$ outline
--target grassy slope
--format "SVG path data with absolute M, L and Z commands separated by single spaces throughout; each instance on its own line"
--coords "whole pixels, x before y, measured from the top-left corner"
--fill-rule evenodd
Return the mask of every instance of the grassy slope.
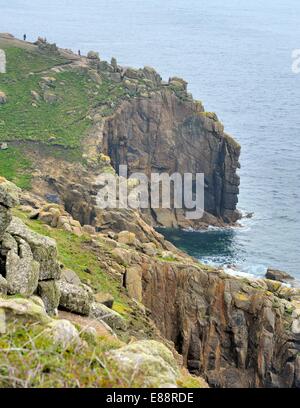
M 10 152 L 0 151 L 0 174 L 23 188 L 29 188 L 31 164 L 29 160 L 20 160 L 20 156 L 24 156 L 24 148 L 19 146 L 17 142 L 36 142 L 43 143 L 45 149 L 51 154 L 51 145 L 60 147 L 63 155 L 74 160 L 81 160 L 81 143 L 86 132 L 92 125 L 91 119 L 89 115 L 91 108 L 102 106 L 103 116 L 112 113 L 112 107 L 124 95 L 125 91 L 121 85 L 112 83 L 104 79 L 100 85 L 93 81 L 86 69 L 74 68 L 68 65 L 69 61 L 55 54 L 50 55 L 39 51 L 35 47 L 21 48 L 0 41 L 0 48 L 6 52 L 7 68 L 7 74 L 0 74 L 0 90 L 6 93 L 8 102 L 0 107 L 0 141 L 13 142 L 14 148 L 9 145 Z M 54 94 L 58 100 L 53 103 L 44 101 L 43 78 L 49 76 L 56 79 L 47 91 Z M 56 66 L 63 66 L 64 72 L 54 72 L 50 69 Z M 40 96 L 38 102 L 32 98 L 31 91 L 37 92 Z

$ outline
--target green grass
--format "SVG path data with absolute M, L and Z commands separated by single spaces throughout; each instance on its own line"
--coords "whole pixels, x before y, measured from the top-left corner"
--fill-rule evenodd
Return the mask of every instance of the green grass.
M 30 189 L 31 185 L 31 176 L 30 171 L 32 164 L 30 160 L 26 158 L 22 150 L 15 148 L 9 147 L 9 150 L 0 150 L 0 175 L 13 182 L 19 187 L 23 189 Z
M 45 335 L 45 327 L 40 324 L 27 323 L 23 325 L 20 320 L 15 322 L 7 329 L 7 334 L 0 336 L 0 388 L 50 388 L 109 387 L 125 387 L 129 385 L 121 374 L 116 365 L 106 359 L 105 352 L 122 346 L 121 342 L 113 338 L 98 336 L 96 342 L 88 341 L 88 337 L 84 335 L 84 340 L 87 341 L 86 346 L 71 346 L 66 349 L 54 345 L 50 338 Z
M 108 82 L 105 78 L 100 85 L 94 82 L 86 69 L 73 69 L 65 65 L 67 61 L 55 54 L 51 55 L 13 47 L 2 47 L 6 50 L 7 64 L 7 73 L 0 76 L 0 90 L 5 92 L 8 100 L 6 104 L 0 106 L 0 141 L 37 141 L 45 144 L 58 146 L 79 151 L 84 136 L 92 124 L 89 114 L 94 107 L 98 107 L 104 116 L 112 113 L 119 101 L 125 94 L 125 90 L 122 85 Z M 44 99 L 45 88 L 43 84 L 45 76 L 56 78 L 54 82 L 47 91 L 53 93 L 56 97 L 56 101 L 48 104 Z M 50 68 L 61 64 L 66 66 L 63 72 L 58 72 L 49 71 Z M 33 99 L 31 91 L 37 92 L 41 98 L 37 101 Z

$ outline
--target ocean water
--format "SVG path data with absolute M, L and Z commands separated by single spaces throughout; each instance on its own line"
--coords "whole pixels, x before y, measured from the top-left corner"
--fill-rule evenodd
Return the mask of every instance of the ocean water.
M 207 110 L 216 112 L 225 125 L 225 130 L 235 136 L 242 146 L 239 209 L 255 213 L 253 218 L 241 220 L 245 227 L 224 231 L 192 232 L 165 230 L 165 235 L 177 245 L 205 262 L 221 265 L 235 265 L 240 270 L 258 275 L 263 274 L 268 266 L 284 269 L 300 279 L 300 253 L 299 249 L 300 231 L 299 217 L 300 213 L 300 75 L 292 72 L 292 49 L 300 49 L 300 2 L 296 0 L 163 0 L 49 0 L 0 0 L 0 32 L 10 32 L 19 37 L 26 33 L 29 40 L 35 40 L 39 34 L 63 47 L 82 51 L 97 50 L 104 59 L 117 58 L 120 64 L 135 66 L 152 65 L 167 79 L 175 74 L 188 80 L 190 90 L 196 98 L 202 100 Z

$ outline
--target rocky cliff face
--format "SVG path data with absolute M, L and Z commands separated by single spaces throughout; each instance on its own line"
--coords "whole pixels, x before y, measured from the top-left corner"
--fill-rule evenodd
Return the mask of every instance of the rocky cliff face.
M 215 115 L 205 112 L 201 104 L 187 97 L 181 98 L 168 87 L 162 87 L 149 98 L 139 98 L 124 102 L 114 115 L 106 121 L 104 132 L 104 139 L 105 151 L 112 159 L 113 166 L 117 169 L 120 164 L 128 165 L 129 173 L 140 172 L 144 173 L 149 177 L 152 172 L 161 173 L 205 173 L 205 209 L 206 213 L 203 219 L 190 222 L 184 216 L 184 210 L 174 210 L 152 209 L 151 214 L 156 224 L 171 227 L 200 227 L 205 224 L 214 224 L 219 220 L 225 223 L 235 222 L 239 216 L 236 207 L 239 188 L 239 179 L 237 172 L 240 149 L 239 145 L 224 132 L 224 128 Z M 185 89 L 180 90 L 184 93 Z
M 158 265 L 153 262 L 151 266 L 144 264 L 142 273 L 143 301 L 152 312 L 152 316 L 164 335 L 175 343 L 187 366 L 192 373 L 204 375 L 211 386 L 218 387 L 300 387 L 300 309 L 300 292 L 268 280 L 250 281 L 230 277 L 222 272 L 207 272 L 191 266 L 168 264 Z

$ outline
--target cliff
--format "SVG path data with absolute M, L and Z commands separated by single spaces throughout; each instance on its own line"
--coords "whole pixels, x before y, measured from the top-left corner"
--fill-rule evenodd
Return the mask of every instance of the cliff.
M 236 221 L 239 215 L 236 209 L 239 182 L 239 178 L 236 172 L 239 165 L 238 161 L 240 152 L 240 147 L 224 133 L 224 128 L 215 115 L 205 112 L 201 104 L 194 102 L 191 98 L 183 99 L 167 87 L 163 87 L 148 98 L 138 98 L 134 100 L 124 102 L 112 117 L 106 121 L 104 131 L 105 152 L 111 157 L 113 166 L 117 169 L 120 164 L 127 164 L 130 173 L 141 172 L 149 176 L 154 172 L 172 174 L 176 172 L 183 173 L 205 173 L 205 209 L 206 213 L 202 219 L 195 221 L 186 220 L 184 210 L 153 209 L 149 215 L 153 216 L 155 224 L 171 227 L 190 227 L 198 228 L 206 224 L 214 224 L 218 220 L 225 223 L 231 223 Z M 184 87 L 181 92 L 186 92 Z
M 177 249 L 149 225 L 201 228 L 211 224 L 219 226 L 235 222 L 239 216 L 236 210 L 239 180 L 237 173 L 240 147 L 224 130 L 216 115 L 205 111 L 201 103 L 194 101 L 181 78 L 171 78 L 166 84 L 151 67 L 138 70 L 120 67 L 114 58 L 110 63 L 101 60 L 95 52 L 83 58 L 39 39 L 36 44 L 23 43 L 8 35 L 1 35 L 0 46 L 6 53 L 7 73 L 0 76 L 0 90 L 5 96 L 0 107 L 0 173 L 28 191 L 20 192 L 3 178 L 0 182 L 0 341 L 7 353 L 1 354 L 4 365 L 13 367 L 18 376 L 13 379 L 4 373 L 3 386 L 75 386 L 113 386 L 206 386 L 200 375 L 213 387 L 300 387 L 300 291 L 266 279 L 252 280 L 228 276 L 221 270 L 206 267 Z M 96 180 L 100 173 L 114 173 L 119 164 L 128 164 L 130 172 L 205 172 L 206 197 L 204 218 L 198 222 L 188 223 L 180 211 L 99 210 L 96 206 L 96 196 L 103 186 Z M 14 357 L 8 351 L 45 332 L 47 336 L 21 356 Z M 88 369 L 77 375 L 95 353 L 109 365 L 109 379 L 97 359 L 93 360 L 96 368 L 92 375 Z M 27 381 L 26 364 L 42 367 L 35 377 Z M 139 375 L 130 383 L 138 354 L 142 357 Z M 50 350 L 53 356 L 45 368 L 39 357 Z M 123 358 L 131 363 L 121 368 Z M 22 205 L 12 210 L 18 204 L 18 194 Z M 195 376 L 187 374 L 182 364 Z M 81 355 L 77 363 L 74 355 Z
M 148 175 L 153 172 L 205 173 L 205 213 L 202 219 L 192 221 L 185 218 L 185 209 L 143 211 L 144 220 L 154 225 L 201 228 L 210 225 L 221 225 L 233 223 L 240 217 L 237 209 L 239 178 L 237 174 L 240 145 L 226 134 L 216 115 L 205 111 L 201 103 L 195 100 L 187 91 L 187 83 L 179 78 L 171 78 L 165 83 L 154 69 L 147 67 L 137 70 L 119 66 L 113 57 L 111 63 L 101 61 L 97 53 L 91 53 L 86 57 L 80 57 L 67 50 L 63 50 L 40 39 L 36 44 L 25 43 L 3 34 L 0 38 L 0 46 L 6 54 L 7 73 L 0 76 L 0 91 L 5 92 L 6 102 L 0 108 L 0 140 L 9 148 L 0 152 L 0 169 L 4 175 L 22 187 L 30 188 L 39 195 L 55 197 L 56 202 L 64 203 L 67 209 L 82 223 L 89 223 L 101 228 L 107 228 L 107 215 L 104 221 L 102 212 L 97 216 L 95 197 L 99 188 L 95 180 L 101 172 L 118 170 L 119 164 L 128 164 L 130 174 L 138 170 Z M 114 220 L 116 212 L 112 212 L 112 223 L 117 224 Z M 18 62 L 20 57 L 24 62 L 21 68 Z

